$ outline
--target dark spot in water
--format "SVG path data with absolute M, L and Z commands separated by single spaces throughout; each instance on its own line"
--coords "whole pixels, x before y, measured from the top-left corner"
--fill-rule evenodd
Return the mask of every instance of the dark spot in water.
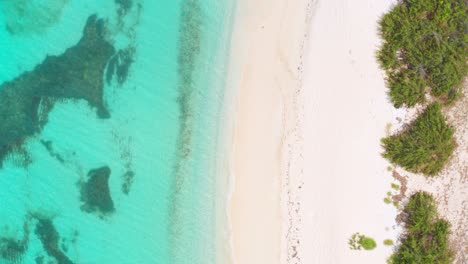
M 21 241 L 13 240 L 15 239 L 0 238 L 0 255 L 2 259 L 7 260 L 13 262 L 20 262 L 21 259 L 26 249 L 26 247 Z
M 60 163 L 64 163 L 65 161 L 61 155 L 54 151 L 53 144 L 52 146 L 52 141 L 48 140 L 40 140 L 41 143 L 46 149 L 51 156 L 57 159 Z
M 59 246 L 60 236 L 53 224 L 52 220 L 48 219 L 38 219 L 35 232 L 38 237 L 43 245 L 44 249 L 48 255 L 56 260 L 58 264 L 73 264 L 73 262 L 60 250 Z
M 7 24 L 5 28 L 8 33 L 12 35 L 15 33 L 12 27 L 8 24 Z
M 62 240 L 61 245 L 62 246 L 60 246 L 63 252 L 67 253 L 68 251 L 68 245 L 67 245 L 65 240 Z
M 179 31 L 179 48 L 178 61 L 179 91 L 178 101 L 181 114 L 181 126 L 178 138 L 178 154 L 181 161 L 189 156 L 191 152 L 192 131 L 193 123 L 192 114 L 194 110 L 194 102 L 193 97 L 195 90 L 193 76 L 196 69 L 196 65 L 199 54 L 201 50 L 202 40 L 202 33 L 201 28 L 203 15 L 200 3 L 196 0 L 188 0 L 182 5 L 181 16 L 181 25 Z
M 57 100 L 53 98 L 49 97 L 42 97 L 39 105 L 37 111 L 38 128 L 42 130 L 47 123 L 48 121 L 48 116 L 49 114 L 52 110 Z
M 127 171 L 123 176 L 122 192 L 127 195 L 129 194 L 131 187 L 132 183 L 133 185 L 133 180 L 135 176 L 135 173 L 132 171 Z
M 52 108 L 54 101 L 68 99 L 82 99 L 87 101 L 89 105 L 97 109 L 97 113 L 100 118 L 109 118 L 110 115 L 104 104 L 103 93 L 104 84 L 102 78 L 108 61 L 115 53 L 114 47 L 104 38 L 104 21 L 93 15 L 88 18 L 81 40 L 74 46 L 66 50 L 61 56 L 49 56 L 32 71 L 24 73 L 12 81 L 3 83 L 0 88 L 0 165 L 7 154 L 16 146 L 21 145 L 29 137 L 40 131 L 47 120 L 47 116 Z
M 44 256 L 37 256 L 35 259 L 35 263 L 38 264 L 44 264 Z
M 81 183 L 81 201 L 84 203 L 81 207 L 82 210 L 88 213 L 97 213 L 101 217 L 109 214 L 115 212 L 114 204 L 112 200 L 108 183 L 111 172 L 109 167 L 105 166 L 97 169 L 90 170 L 88 173 L 88 181 Z
M 133 5 L 133 1 L 131 0 L 115 0 L 115 2 L 118 6 L 117 12 L 118 12 L 119 17 L 125 16 L 129 11 L 132 7 Z
M 28 152 L 24 146 L 18 145 L 16 145 L 12 147 L 12 155 L 10 155 L 10 161 L 14 164 L 19 167 L 26 168 L 33 162 L 33 159 L 29 152 Z
M 109 62 L 109 65 L 106 74 L 106 79 L 107 83 L 110 83 L 115 75 L 117 80 L 118 84 L 121 85 L 125 82 L 128 76 L 130 67 L 134 61 L 133 56 L 134 58 L 135 49 L 134 47 L 130 47 L 123 50 L 120 50 L 117 54 L 113 56 Z
M 0 258 L 7 261 L 14 263 L 21 263 L 22 258 L 28 247 L 29 241 L 29 226 L 27 221 L 23 225 L 23 238 L 20 240 L 13 238 L 0 237 Z

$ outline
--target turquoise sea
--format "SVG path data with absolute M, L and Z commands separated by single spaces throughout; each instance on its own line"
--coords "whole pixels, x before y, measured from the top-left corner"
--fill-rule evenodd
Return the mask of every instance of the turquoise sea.
M 234 3 L 230 1 L 210 0 L 0 0 L 0 263 L 43 264 L 154 264 L 208 264 L 216 262 L 216 250 L 219 245 L 217 225 L 222 204 L 216 171 L 220 136 L 218 131 L 223 121 L 224 86 Z

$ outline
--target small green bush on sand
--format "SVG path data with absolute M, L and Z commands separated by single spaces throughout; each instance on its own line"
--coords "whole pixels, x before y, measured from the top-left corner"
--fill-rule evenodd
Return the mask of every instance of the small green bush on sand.
M 424 113 L 417 118 L 410 126 L 407 130 L 402 133 L 382 139 L 384 151 L 383 156 L 396 165 L 398 165 L 413 173 L 422 173 L 431 176 L 438 174 L 442 169 L 452 154 L 456 146 L 454 138 L 454 129 L 446 124 L 446 120 L 441 111 L 441 105 L 438 103 L 434 103 L 427 108 Z
M 359 250 L 363 249 L 368 250 L 372 250 L 376 248 L 377 244 L 374 239 L 371 238 L 366 236 L 359 233 L 354 233 L 351 237 L 348 242 L 348 244 L 351 250 Z
M 362 247 L 359 243 L 360 237 L 363 236 L 358 233 L 354 233 L 348 241 L 349 248 L 352 250 L 361 250 L 362 248 Z
M 383 242 L 384 245 L 387 246 L 393 246 L 394 244 L 393 240 L 389 239 L 385 239 Z
M 364 237 L 366 236 L 360 238 L 359 243 L 365 250 L 372 250 L 377 247 L 377 244 L 375 240 L 369 237 Z
M 418 192 L 411 197 L 404 211 L 407 216 L 405 220 L 406 229 L 401 240 L 401 244 L 390 258 L 390 263 L 395 264 L 421 263 L 442 264 L 450 264 L 453 260 L 453 252 L 449 246 L 450 223 L 445 220 L 439 218 L 434 199 L 430 194 L 423 192 Z

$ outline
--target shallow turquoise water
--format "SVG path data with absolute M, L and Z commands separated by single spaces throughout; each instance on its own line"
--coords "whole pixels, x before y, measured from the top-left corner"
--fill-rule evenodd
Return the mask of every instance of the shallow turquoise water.
M 216 165 L 218 137 L 218 128 L 221 123 L 224 82 L 231 21 L 232 5 L 229 1 L 203 0 L 132 0 L 101 1 L 89 0 L 12 0 L 0 2 L 0 102 L 6 105 L 0 114 L 0 157 L 3 161 L 0 170 L 0 263 L 129 263 L 215 263 L 216 249 L 216 221 L 220 198 L 216 196 Z M 113 53 L 106 57 L 100 46 L 92 46 L 102 42 L 85 41 L 85 25 L 91 25 L 92 32 L 113 48 Z M 81 52 L 96 52 L 96 56 L 87 57 Z M 95 25 L 88 20 L 94 13 L 97 19 Z M 85 51 L 79 42 L 92 47 Z M 94 59 L 105 63 L 104 70 Z M 109 116 L 99 114 L 104 108 Z

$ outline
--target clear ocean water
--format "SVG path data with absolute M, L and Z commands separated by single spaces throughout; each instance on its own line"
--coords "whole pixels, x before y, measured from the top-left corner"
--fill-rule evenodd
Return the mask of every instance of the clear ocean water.
M 224 85 L 233 6 L 231 2 L 218 0 L 0 0 L 0 263 L 56 264 L 120 264 L 208 264 L 216 262 L 216 221 L 220 205 L 217 186 L 218 129 L 223 119 Z

